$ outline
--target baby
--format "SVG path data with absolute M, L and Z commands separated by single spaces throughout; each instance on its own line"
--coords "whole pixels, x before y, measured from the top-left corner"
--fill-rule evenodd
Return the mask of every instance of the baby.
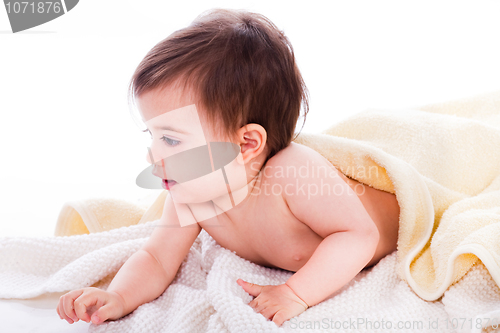
M 249 304 L 255 310 L 278 325 L 332 296 L 363 269 L 377 263 L 380 259 L 396 250 L 399 224 L 399 206 L 394 194 L 378 190 L 346 177 L 316 151 L 292 141 L 301 106 L 308 112 L 307 90 L 295 62 L 293 50 L 287 38 L 264 16 L 244 11 L 216 9 L 199 16 L 189 27 L 177 31 L 156 45 L 141 62 L 133 76 L 130 89 L 153 141 L 146 157 L 152 165 L 152 173 L 161 179 L 165 189 L 169 190 L 162 215 L 146 244 L 125 262 L 106 290 L 91 287 L 71 291 L 61 297 L 57 309 L 59 316 L 71 323 L 80 320 L 97 324 L 125 316 L 141 305 L 160 296 L 172 282 L 180 266 L 201 230 L 205 230 L 217 243 L 256 264 L 295 272 L 284 284 L 260 286 L 237 278 L 237 283 L 254 298 Z

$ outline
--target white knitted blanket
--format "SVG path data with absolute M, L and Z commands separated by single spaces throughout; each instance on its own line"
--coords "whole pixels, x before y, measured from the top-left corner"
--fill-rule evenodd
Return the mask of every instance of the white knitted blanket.
M 291 272 L 258 266 L 219 246 L 203 229 L 180 268 L 175 280 L 160 297 L 139 307 L 132 313 L 118 320 L 106 322 L 100 325 L 90 324 L 89 332 L 278 332 L 482 332 L 481 326 L 491 326 L 493 318 L 500 326 L 500 292 L 483 264 L 479 262 L 458 282 L 450 287 L 440 301 L 428 302 L 420 299 L 396 273 L 396 253 L 388 255 L 375 266 L 360 273 L 347 285 L 333 296 L 286 322 L 279 328 L 246 305 L 253 299 L 235 282 L 239 278 L 262 285 L 282 284 L 291 276 Z M 0 238 L 0 298 L 32 298 L 47 292 L 61 292 L 94 285 L 105 290 L 114 275 L 125 261 L 144 244 L 156 221 L 98 233 L 64 237 L 26 238 Z M 482 330 L 489 332 L 500 331 L 489 328 Z

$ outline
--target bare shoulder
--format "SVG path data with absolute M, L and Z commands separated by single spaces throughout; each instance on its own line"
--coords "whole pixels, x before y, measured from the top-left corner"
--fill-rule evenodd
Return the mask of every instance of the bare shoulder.
M 325 172 L 333 172 L 336 176 L 338 173 L 337 169 L 325 158 L 315 150 L 304 145 L 292 142 L 291 144 L 268 160 L 265 166 L 267 175 L 272 175 L 279 179 L 293 179 L 297 177 L 307 178 L 312 177 L 321 176 L 322 174 L 314 171 L 322 171 L 324 176 Z
M 305 224 L 320 236 L 325 237 L 335 232 L 355 229 L 367 230 L 372 222 L 362 203 L 356 194 L 342 177 L 340 172 L 323 156 L 311 148 L 298 144 L 293 143 L 288 147 L 284 149 L 270 159 L 266 165 L 270 169 L 264 177 L 268 178 L 275 177 L 271 182 L 282 186 L 272 186 L 277 193 L 277 187 L 281 189 L 280 193 L 293 215 L 300 221 Z

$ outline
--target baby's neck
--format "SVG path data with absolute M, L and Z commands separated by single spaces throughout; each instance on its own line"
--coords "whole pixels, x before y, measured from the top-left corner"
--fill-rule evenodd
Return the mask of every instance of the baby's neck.
M 261 171 L 264 166 L 265 159 L 261 157 L 260 159 L 255 159 L 245 165 L 247 178 L 247 184 L 236 190 L 233 189 L 231 193 L 225 194 L 219 197 L 212 200 L 216 208 L 223 212 L 226 212 L 234 208 L 244 206 L 247 201 L 249 201 L 250 197 L 255 194 L 255 188 L 259 187 L 261 176 Z
M 252 176 L 246 185 L 238 189 L 234 190 L 229 194 L 225 194 L 217 198 L 213 199 L 214 205 L 221 211 L 226 212 L 233 208 L 244 205 L 248 201 L 252 195 L 255 195 L 254 187 L 260 183 L 261 174 L 262 173 L 258 172 Z

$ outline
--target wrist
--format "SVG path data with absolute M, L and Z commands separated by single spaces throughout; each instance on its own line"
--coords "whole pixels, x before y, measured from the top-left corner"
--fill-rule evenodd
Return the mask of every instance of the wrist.
M 118 302 L 121 306 L 121 317 L 127 314 L 132 311 L 128 311 L 126 303 L 124 298 L 119 292 L 115 291 L 107 291 L 111 294 L 114 295 Z
M 303 304 L 302 304 L 305 308 L 305 309 L 309 308 L 309 305 L 308 304 L 304 299 L 297 295 L 297 293 L 293 290 L 294 289 L 290 287 L 290 284 L 289 286 L 286 282 L 284 283 L 292 292 Z

